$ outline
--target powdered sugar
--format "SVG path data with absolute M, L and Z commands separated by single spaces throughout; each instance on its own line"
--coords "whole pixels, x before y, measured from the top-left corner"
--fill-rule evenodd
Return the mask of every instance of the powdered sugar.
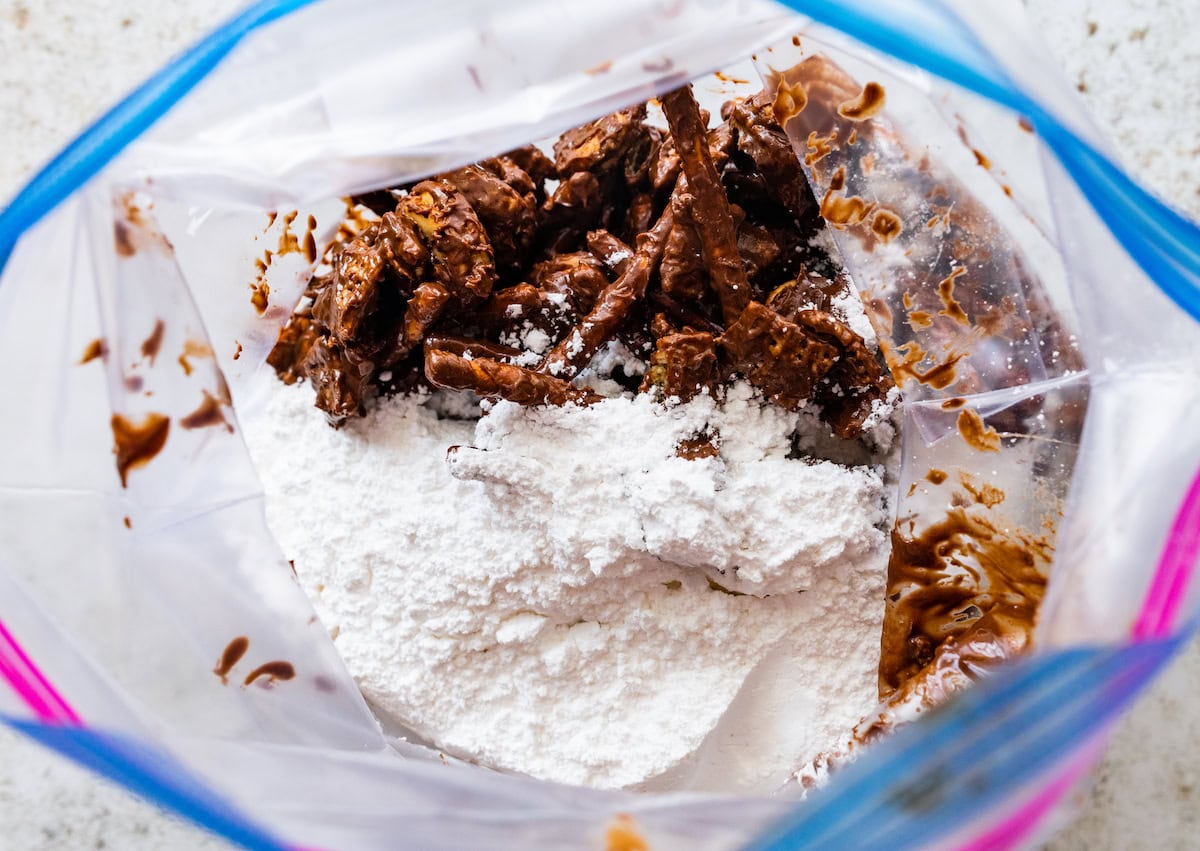
M 708 396 L 667 408 L 646 396 L 612 398 L 586 408 L 523 408 L 499 402 L 478 423 L 438 418 L 428 396 L 385 400 L 365 419 L 335 432 L 314 413 L 308 387 L 274 387 L 265 408 L 244 418 L 245 431 L 266 488 L 269 520 L 368 699 L 383 712 L 452 753 L 548 779 L 603 786 L 769 789 L 844 734 L 874 703 L 885 552 L 883 483 L 877 467 L 847 467 L 797 456 L 792 432 L 819 429 L 812 415 L 789 413 L 762 402 L 745 385 L 734 385 L 720 405 Z M 700 434 L 717 435 L 720 456 L 687 461 L 674 454 L 679 441 Z M 755 667 L 770 687 L 742 690 Z

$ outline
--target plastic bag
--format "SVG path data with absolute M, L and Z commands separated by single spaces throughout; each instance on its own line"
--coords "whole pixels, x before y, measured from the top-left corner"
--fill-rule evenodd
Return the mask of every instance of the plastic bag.
M 0 217 L 0 349 L 11 366 L 2 380 L 10 415 L 0 424 L 0 625 L 0 713 L 11 724 L 248 847 L 602 847 L 618 813 L 630 813 L 651 848 L 735 848 L 781 820 L 757 847 L 1005 847 L 1027 838 L 1096 758 L 1106 725 L 1177 647 L 1182 618 L 1197 608 L 1188 580 L 1200 542 L 1200 435 L 1185 426 L 1200 409 L 1200 328 L 1166 293 L 1196 312 L 1197 236 L 1122 182 L 1065 128 L 1096 144 L 1073 99 L 1007 8 L 899 3 L 886 23 L 867 3 L 824 4 L 822 20 L 1031 116 L 1038 135 L 1020 129 L 1017 115 L 766 2 L 647 3 L 622 0 L 587 9 L 541 2 L 420 5 L 330 1 L 260 4 L 222 29 L 122 104 L 46 169 Z M 1067 498 L 1034 652 L 875 746 L 809 800 L 680 794 L 646 796 L 561 787 L 456 764 L 382 734 L 265 527 L 260 488 L 239 434 L 235 411 L 255 404 L 252 378 L 309 272 L 303 250 L 271 264 L 266 310 L 253 310 L 246 291 L 265 210 L 305 210 L 315 243 L 330 237 L 343 208 L 331 198 L 456 166 L 565 128 L 753 53 L 767 75 L 796 61 L 785 57 L 797 32 L 805 55 L 820 53 L 889 85 L 889 121 L 936 152 L 940 167 L 982 201 L 1010 238 L 1018 259 L 1056 310 L 1076 314 L 1086 377 L 1018 333 L 972 349 L 966 361 L 996 381 L 971 389 L 967 404 L 985 427 L 1021 401 L 1059 412 L 1090 399 L 1081 443 L 1064 418 L 1004 446 L 1004 469 L 1028 465 L 1042 490 L 1008 502 L 1016 523 L 1035 528 Z M 961 447 L 962 433 L 940 405 L 959 390 L 907 388 L 903 494 L 937 458 L 986 475 L 995 465 Z M 226 688 L 210 669 L 232 635 L 249 635 L 254 664 L 286 660 L 298 675 L 275 688 Z M 163 451 L 121 483 L 113 457 L 114 426 L 163 437 L 151 414 L 170 417 Z M 865 292 L 879 261 L 846 236 L 839 243 Z M 186 429 L 179 424 L 228 392 L 234 404 L 213 427 Z M 900 510 L 932 518 L 937 501 L 915 491 Z M 1118 223 L 1119 244 L 1092 205 L 1140 215 Z M 1008 294 L 1029 300 L 1019 281 L 997 273 Z M 1003 367 L 1016 355 L 1028 369 L 1010 382 Z M 1035 105 L 1012 92 L 1037 91 Z

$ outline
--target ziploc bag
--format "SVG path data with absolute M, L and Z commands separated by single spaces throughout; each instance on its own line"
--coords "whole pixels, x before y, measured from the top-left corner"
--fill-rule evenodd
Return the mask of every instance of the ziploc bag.
M 634 830 L 651 848 L 1008 846 L 1030 838 L 1098 755 L 1107 724 L 1178 646 L 1196 591 L 1188 582 L 1200 540 L 1200 436 L 1186 427 L 1200 408 L 1197 233 L 1113 170 L 1059 78 L 1005 8 L 899 2 L 886 12 L 847 0 L 808 11 L 843 34 L 765 3 L 615 3 L 565 10 L 547 2 L 404 4 L 260 3 L 180 59 L 81 137 L 13 202 L 0 219 L 0 348 L 5 358 L 0 571 L 0 710 L 10 724 L 248 847 L 603 847 Z M 1004 238 L 977 307 L 962 306 L 975 328 L 989 298 L 1011 296 L 1019 323 L 966 344 L 954 376 L 988 377 L 969 387 L 903 380 L 905 460 L 898 516 L 931 523 L 945 498 L 920 483 L 932 463 L 963 469 L 1008 495 L 997 507 L 1028 531 L 1052 516 L 1057 533 L 1033 654 L 1003 668 L 966 669 L 960 680 L 981 680 L 941 707 L 894 705 L 896 720 L 923 717 L 874 745 L 801 804 L 787 788 L 777 796 L 637 795 L 560 787 L 455 764 L 381 733 L 264 525 L 260 487 L 239 436 L 236 410 L 254 403 L 251 379 L 309 271 L 302 250 L 273 266 L 261 317 L 247 295 L 256 271 L 241 242 L 268 210 L 311 209 L 313 242 L 326 241 L 338 223 L 334 197 L 417 177 L 545 136 L 753 53 L 767 78 L 812 55 L 830 58 L 858 81 L 887 78 L 892 146 L 910 151 L 853 189 L 906 216 L 903 165 L 928 144 L 939 167 L 984 207 Z M 836 235 L 860 290 L 889 308 L 872 318 L 886 340 L 923 377 L 941 356 L 907 319 L 942 282 L 938 268 L 886 267 L 849 227 Z M 288 663 L 294 676 L 269 688 L 227 688 L 211 670 L 232 635 L 248 635 L 254 664 Z M 1001 453 L 971 451 L 958 420 L 965 409 L 1001 440 Z M 1070 324 L 1077 329 L 1044 338 L 1073 348 L 1020 330 L 1051 314 Z M 907 221 L 894 243 L 921 258 L 923 234 Z M 928 77 L 918 65 L 1000 103 L 998 107 Z M 819 198 L 837 169 L 808 168 Z M 114 464 L 114 429 L 131 436 Z M 999 477 L 1024 464 L 1030 475 L 1010 482 Z M 1021 129 L 1014 107 L 1030 117 L 1036 135 Z M 858 157 L 846 169 L 866 179 Z

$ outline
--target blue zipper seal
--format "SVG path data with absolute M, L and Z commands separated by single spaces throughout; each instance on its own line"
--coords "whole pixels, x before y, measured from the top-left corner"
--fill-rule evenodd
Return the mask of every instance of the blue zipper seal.
M 1195 624 L 1172 638 L 1106 648 L 1085 648 L 1039 654 L 1008 665 L 926 714 L 919 724 L 906 725 L 874 745 L 860 760 L 841 769 L 832 783 L 816 792 L 747 847 L 744 851 L 818 851 L 822 849 L 854 849 L 876 851 L 922 847 L 953 834 L 969 816 L 985 813 L 1004 803 L 1014 788 L 1033 782 L 1073 752 L 1077 746 L 1116 718 L 1195 632 Z
M 250 851 L 288 851 L 287 847 L 256 825 L 191 774 L 169 755 L 128 738 L 77 726 L 31 722 L 0 715 L 0 721 L 45 746 L 115 782 L 147 800 Z
M 315 1 L 313 0 L 261 0 L 226 22 L 147 80 L 89 126 L 36 174 L 0 214 L 0 274 L 20 236 L 102 169 L 208 75 L 246 35 Z

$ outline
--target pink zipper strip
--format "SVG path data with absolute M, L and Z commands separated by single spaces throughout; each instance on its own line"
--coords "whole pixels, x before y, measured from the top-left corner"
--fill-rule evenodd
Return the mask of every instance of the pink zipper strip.
M 1162 554 L 1151 582 L 1141 612 L 1131 632 L 1135 640 L 1164 637 L 1170 633 L 1185 600 L 1197 559 L 1200 555 L 1200 472 L 1198 472 L 1187 492 L 1169 532 Z
M 1170 633 L 1185 599 L 1200 552 L 1200 471 L 1197 471 L 1171 526 L 1141 610 L 1132 631 L 1134 641 L 1163 637 Z M 1054 806 L 1087 770 L 1093 761 L 1090 757 L 1065 771 L 1046 786 L 1035 797 L 985 833 L 958 847 L 960 851 L 995 851 L 1014 847 L 1031 833 Z
M 1088 753 L 1086 757 L 1070 767 L 1044 787 L 1036 796 L 1004 819 L 988 828 L 985 832 L 960 846 L 958 851 L 1001 851 L 1012 848 L 1031 836 L 1042 820 L 1090 768 L 1097 754 Z
M 35 689 L 30 686 L 14 664 L 4 652 L 0 652 L 0 674 L 9 684 L 13 690 L 24 702 L 38 720 L 47 723 L 54 723 L 57 719 L 57 715 L 42 698 Z
M 81 719 L 32 661 L 2 622 L 0 622 L 0 673 L 39 721 L 50 723 L 82 725 Z

